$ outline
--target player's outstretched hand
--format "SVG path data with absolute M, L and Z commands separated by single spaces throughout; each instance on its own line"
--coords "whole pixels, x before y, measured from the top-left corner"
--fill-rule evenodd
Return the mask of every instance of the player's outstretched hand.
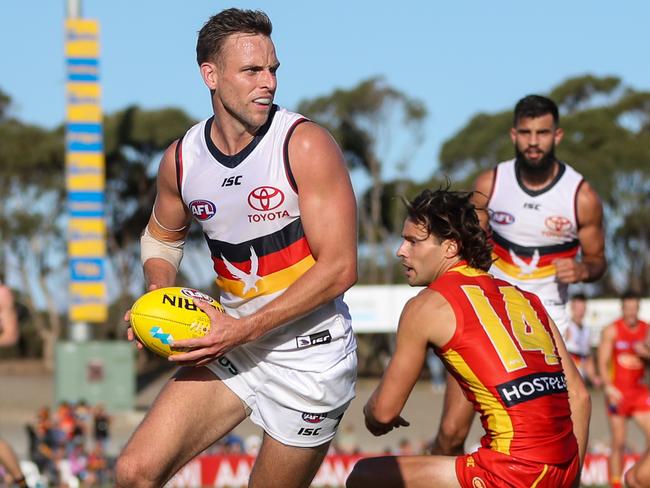
M 172 355 L 168 359 L 181 365 L 202 366 L 223 355 L 235 347 L 253 340 L 243 320 L 239 320 L 219 311 L 207 302 L 195 298 L 193 302 L 204 312 L 209 316 L 211 324 L 210 331 L 204 336 L 199 338 L 174 341 L 171 346 L 175 348 L 189 349 L 187 352 Z
M 403 426 L 407 427 L 411 424 L 399 415 L 392 422 L 384 423 L 378 422 L 371 413 L 366 405 L 364 408 L 365 424 L 369 432 L 376 436 L 384 435 L 396 428 Z

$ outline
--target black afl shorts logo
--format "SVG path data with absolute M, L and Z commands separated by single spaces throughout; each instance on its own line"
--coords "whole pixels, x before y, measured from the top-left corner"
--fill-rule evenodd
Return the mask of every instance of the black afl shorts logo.
M 319 423 L 326 419 L 327 418 L 327 414 L 318 414 L 303 412 L 302 415 L 302 419 L 307 422 L 310 423 Z

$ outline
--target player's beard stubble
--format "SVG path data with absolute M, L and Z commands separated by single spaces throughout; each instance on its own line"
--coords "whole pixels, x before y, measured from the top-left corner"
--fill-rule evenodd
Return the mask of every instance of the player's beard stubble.
M 551 169 L 556 158 L 555 155 L 555 146 L 551 147 L 548 153 L 545 153 L 543 157 L 536 161 L 528 159 L 522 151 L 515 145 L 516 161 L 517 165 L 524 170 L 528 174 L 541 176 L 547 174 Z

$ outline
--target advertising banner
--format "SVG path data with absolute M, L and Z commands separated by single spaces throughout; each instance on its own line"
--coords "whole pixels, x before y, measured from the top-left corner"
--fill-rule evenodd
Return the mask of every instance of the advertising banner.
M 103 143 L 102 113 L 100 104 L 99 61 L 99 26 L 97 21 L 85 19 L 66 19 L 65 26 L 66 87 L 66 183 L 68 194 L 68 218 L 69 296 L 68 314 L 70 322 L 104 322 L 107 318 L 107 302 L 105 277 L 106 237 L 104 200 L 105 178 Z

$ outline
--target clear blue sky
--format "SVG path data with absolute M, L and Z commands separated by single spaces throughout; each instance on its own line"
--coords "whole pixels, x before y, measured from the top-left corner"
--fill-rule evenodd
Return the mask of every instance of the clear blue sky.
M 597 0 L 553 0 L 537 2 L 475 0 L 471 1 L 303 1 L 267 0 L 222 3 L 204 0 L 81 0 L 83 17 L 101 21 L 101 71 L 104 110 L 107 114 L 135 103 L 145 108 L 179 106 L 198 119 L 211 115 L 208 94 L 201 81 L 194 58 L 196 34 L 206 19 L 221 9 L 232 6 L 264 9 L 274 22 L 274 39 L 281 64 L 276 102 L 293 109 L 300 100 L 329 93 L 336 88 L 348 88 L 371 76 L 383 75 L 391 85 L 425 102 L 429 112 L 424 143 L 413 162 L 410 173 L 414 179 L 426 179 L 435 169 L 441 143 L 465 124 L 474 113 L 511 109 L 518 98 L 532 92 L 545 92 L 567 77 L 584 74 L 618 75 L 631 87 L 650 91 L 650 70 L 648 66 L 650 2 L 639 0 L 617 2 Z M 63 22 L 65 14 L 65 0 L 7 0 L 0 7 L 2 26 L 0 33 L 0 88 L 14 99 L 14 115 L 22 120 L 52 128 L 64 120 Z

